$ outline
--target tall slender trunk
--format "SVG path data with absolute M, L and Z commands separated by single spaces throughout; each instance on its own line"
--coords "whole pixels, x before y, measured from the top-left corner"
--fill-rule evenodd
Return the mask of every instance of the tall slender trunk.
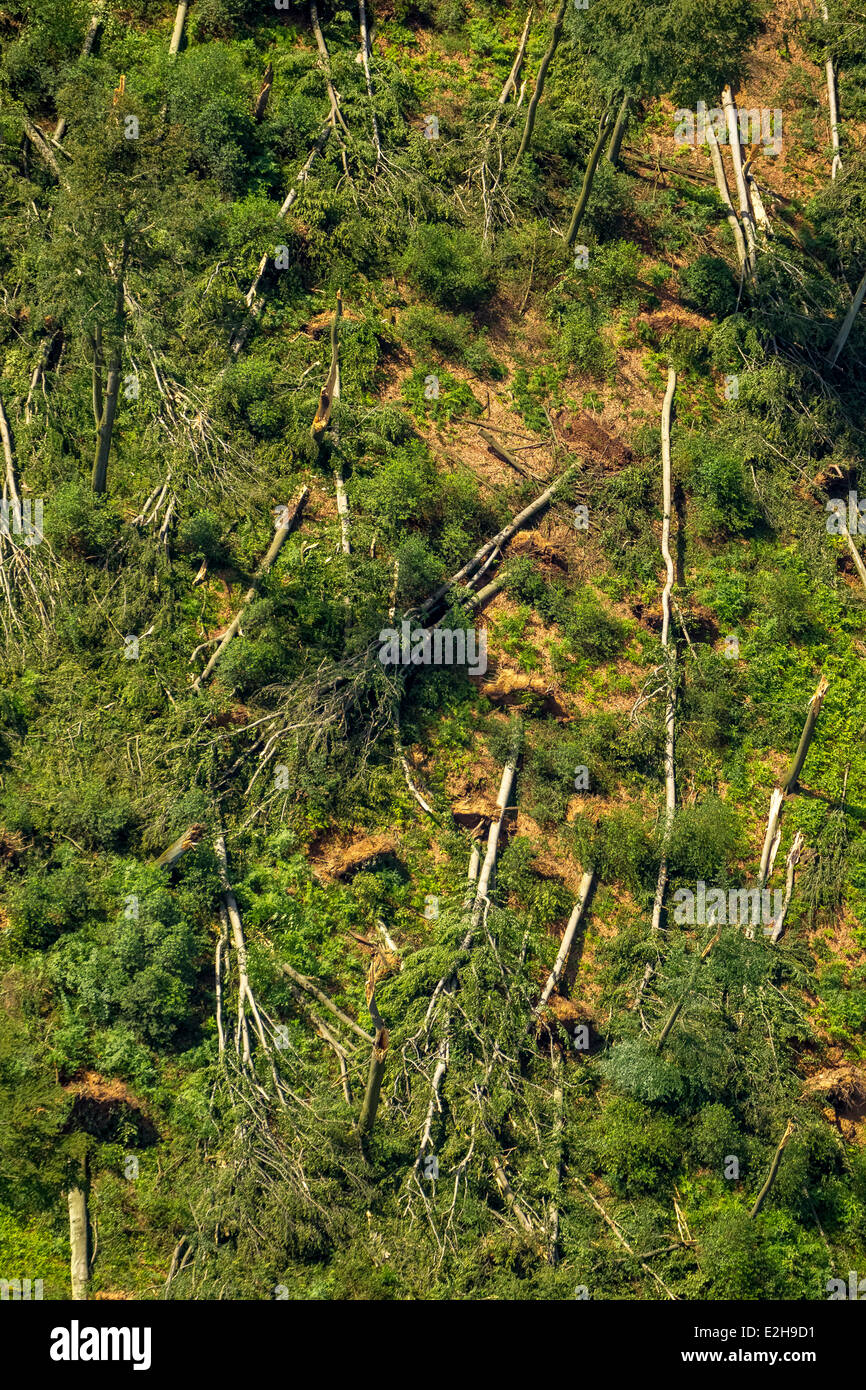
M 840 148 L 837 88 L 833 59 L 828 56 L 825 66 L 828 94 L 828 101 L 831 131 L 831 141 L 833 152 L 831 179 L 835 180 L 837 172 L 841 172 L 842 166 L 840 155 Z M 829 23 L 829 19 L 827 7 L 825 0 L 821 0 L 821 10 L 822 18 L 825 24 Z
M 834 366 L 846 343 L 854 322 L 866 295 L 866 272 L 862 277 L 838 334 L 826 359 L 830 367 Z
M 662 631 L 662 643 L 667 671 L 667 689 L 665 719 L 665 810 L 662 831 L 661 858 L 653 908 L 651 929 L 655 933 L 659 928 L 668 876 L 667 852 L 676 806 L 675 753 L 675 728 L 677 681 L 676 648 L 671 636 L 671 598 L 674 582 L 674 564 L 670 549 L 670 534 L 672 503 L 671 453 L 671 416 L 677 377 L 674 367 L 669 367 L 668 380 L 662 415 L 663 517 L 661 548 L 666 567 L 666 580 L 662 595 L 663 624 Z
M 175 21 L 169 49 L 170 56 L 174 56 L 179 52 L 183 38 L 185 24 L 189 7 L 189 0 L 180 0 L 176 13 Z
M 121 368 L 121 349 L 119 345 L 113 349 L 108 371 L 101 416 L 97 424 L 97 437 L 92 476 L 92 490 L 98 495 L 106 492 L 107 470 L 119 392 Z
M 767 1178 L 749 1214 L 750 1219 L 754 1218 L 759 1212 L 776 1179 L 783 1152 L 793 1132 L 793 1122 L 789 1120 L 781 1140 L 775 1152 Z
M 69 1188 L 67 1196 L 69 1219 L 71 1263 L 71 1298 L 75 1301 L 87 1300 L 90 1274 L 89 1232 L 86 1191 L 84 1187 L 74 1186 Z
M 809 702 L 807 716 L 798 747 L 783 783 L 773 791 L 760 864 L 757 887 L 759 891 L 763 890 L 772 873 L 781 838 L 781 816 L 785 801 L 794 789 L 804 764 L 828 686 L 827 681 L 823 676 Z
M 756 242 L 752 211 L 745 179 L 739 133 L 738 113 L 730 86 L 724 86 L 722 100 L 727 119 L 728 131 L 736 187 L 738 194 L 740 216 L 744 232 L 747 249 L 747 262 L 750 273 L 754 274 L 756 262 Z
M 621 145 L 630 119 L 631 109 L 634 98 L 631 93 L 627 92 L 623 96 L 606 154 L 606 160 L 615 167 L 619 163 Z
M 582 188 L 567 231 L 565 239 L 567 246 L 572 245 L 581 224 L 589 198 L 597 166 L 602 153 L 605 138 L 612 119 L 612 109 L 608 108 L 602 116 L 598 135 L 589 159 L 584 176 Z
M 732 232 L 741 275 L 745 274 L 749 269 L 749 258 L 742 228 L 731 199 L 723 162 L 714 128 L 710 122 L 706 134 L 718 192 L 721 200 L 726 208 L 726 216 Z
M 528 109 L 520 146 L 511 167 L 513 172 L 522 160 L 529 146 L 535 123 L 537 108 L 543 92 L 547 71 L 557 49 L 561 36 L 567 0 L 560 0 L 556 15 L 549 45 L 541 61 L 534 91 Z

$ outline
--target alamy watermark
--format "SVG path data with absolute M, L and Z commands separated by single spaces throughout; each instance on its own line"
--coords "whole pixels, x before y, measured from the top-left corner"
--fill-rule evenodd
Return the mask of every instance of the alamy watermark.
M 0 537 L 22 536 L 24 546 L 32 546 L 40 544 L 44 538 L 43 533 L 43 522 L 44 506 L 43 499 L 37 499 L 31 504 L 30 498 L 17 502 L 11 502 L 4 498 L 0 503 Z
M 736 889 L 707 888 L 705 881 L 698 881 L 695 892 L 687 888 L 677 889 L 673 895 L 673 917 L 676 925 L 692 925 L 701 924 L 753 926 L 760 924 L 768 936 L 782 914 L 784 906 L 784 894 L 782 890 Z
M 700 145 L 706 143 L 708 130 L 712 129 L 719 144 L 728 143 L 729 135 L 726 113 L 719 107 L 708 108 L 703 101 L 698 101 L 695 111 L 682 108 L 676 110 L 674 114 L 675 125 L 674 138 L 677 145 Z M 739 141 L 744 147 L 760 143 L 766 153 L 780 154 L 782 149 L 782 109 L 753 108 L 738 110 Z
M 383 628 L 379 634 L 380 649 L 379 660 L 384 665 L 466 665 L 468 674 L 481 675 L 487 671 L 487 630 L 435 628 L 431 630 L 419 628 L 413 630 L 408 620 L 404 620 L 399 631 L 395 628 Z

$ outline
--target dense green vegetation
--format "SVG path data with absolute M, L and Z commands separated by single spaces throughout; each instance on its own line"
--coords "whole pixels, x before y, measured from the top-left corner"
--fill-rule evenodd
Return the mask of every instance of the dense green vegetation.
M 0 405 L 8 423 L 0 591 L 0 1278 L 43 1278 L 46 1298 L 70 1297 L 68 1192 L 85 1191 L 92 1230 L 89 1295 L 189 1299 L 556 1299 L 824 1299 L 828 1280 L 866 1266 L 866 595 L 845 537 L 828 528 L 827 502 L 866 489 L 866 311 L 828 361 L 866 265 L 864 22 L 846 0 L 796 21 L 758 3 L 610 0 L 536 8 L 516 88 L 498 101 L 520 45 L 527 10 L 507 0 L 397 0 L 372 9 L 368 84 L 356 7 L 193 0 L 177 54 L 168 0 L 0 0 Z M 753 156 L 773 235 L 757 232 L 756 274 L 744 275 L 706 146 L 674 143 L 674 108 L 719 105 L 725 83 L 783 117 L 783 154 Z M 803 837 L 783 934 L 673 918 L 676 892 L 755 887 L 772 791 L 782 783 L 820 676 L 829 682 L 802 772 L 785 805 L 771 890 L 785 889 L 787 856 Z M 382 664 L 379 633 L 404 619 L 487 633 L 489 668 Z M 662 644 L 662 405 L 669 368 L 674 370 L 671 642 Z M 554 496 L 469 582 L 426 600 L 555 480 Z M 476 898 L 466 867 L 487 844 L 504 767 L 514 768 L 490 891 Z M 596 879 L 562 977 L 539 1004 L 582 880 Z M 676 815 L 664 817 L 665 689 L 676 691 Z M 824 64 L 832 56 L 840 90 L 843 165 L 832 180 Z M 16 491 L 32 517 L 42 502 L 44 535 L 13 524 Z M 668 876 L 660 930 L 650 930 L 661 860 Z M 230 622 L 241 627 L 206 671 Z

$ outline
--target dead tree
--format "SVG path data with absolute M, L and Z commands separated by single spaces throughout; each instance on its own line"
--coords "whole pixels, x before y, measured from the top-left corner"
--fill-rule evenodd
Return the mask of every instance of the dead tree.
M 328 377 L 320 392 L 319 400 L 311 429 L 313 442 L 320 446 L 331 418 L 333 406 L 339 399 L 340 393 L 339 328 L 342 313 L 342 295 L 338 290 L 331 328 L 331 362 Z M 348 501 L 339 453 L 339 430 L 335 424 L 331 429 L 334 436 L 333 466 L 337 507 L 341 530 L 341 547 L 344 554 L 349 556 L 350 552 Z
M 360 54 L 365 76 L 365 80 L 371 111 L 371 116 L 374 144 L 376 152 L 376 162 L 374 173 L 378 171 L 383 155 L 373 96 L 370 66 L 370 41 L 367 20 L 365 0 L 359 0 Z
M 831 180 L 835 180 L 837 173 L 841 171 L 842 167 L 840 152 L 839 123 L 836 76 L 832 57 L 828 56 L 825 65 L 831 133 L 831 141 L 833 152 L 831 175 Z M 826 0 L 821 0 L 821 11 L 822 19 L 826 26 L 829 22 Z
M 124 238 L 115 290 L 114 341 L 109 360 L 107 377 L 103 385 L 102 339 L 101 326 L 97 324 L 92 342 L 93 362 L 92 375 L 93 411 L 96 428 L 96 444 L 92 474 L 92 490 L 99 496 L 106 490 L 107 471 L 120 386 L 125 310 L 124 282 L 128 245 Z
M 749 1214 L 749 1218 L 753 1219 L 759 1212 L 776 1179 L 783 1152 L 793 1133 L 793 1122 L 789 1120 L 785 1131 L 775 1152 L 766 1181 L 761 1189 Z
M 808 704 L 807 716 L 797 750 L 782 784 L 774 790 L 771 796 L 770 808 L 760 864 L 757 887 L 760 892 L 764 889 L 772 873 L 781 838 L 781 817 L 786 799 L 795 789 L 810 746 L 828 685 L 827 680 L 822 676 L 818 685 Z
M 174 56 L 179 52 L 183 39 L 185 26 L 190 0 L 180 0 L 177 9 L 169 50 L 170 56 Z
M 253 116 L 255 123 L 260 123 L 265 116 L 271 92 L 273 79 L 273 67 L 269 62 L 265 69 L 261 86 L 255 103 Z
M 261 313 L 265 299 L 264 285 L 270 258 L 266 253 L 261 259 L 255 276 L 245 296 L 246 316 L 235 332 L 230 343 L 230 351 L 235 358 L 244 346 L 254 323 Z M 278 219 L 284 219 L 299 195 L 309 175 L 310 170 L 316 158 L 321 155 L 333 127 L 329 117 L 298 174 L 277 214 Z
M 358 1132 L 361 1139 L 367 1138 L 372 1131 L 377 1115 L 388 1047 L 388 1030 L 379 1012 L 375 997 L 376 979 L 376 959 L 374 958 L 369 971 L 365 991 L 368 1008 L 376 1031 L 374 1040 L 371 1050 L 365 1094 L 358 1123 Z
M 858 313 L 866 296 L 866 274 L 865 272 L 859 284 L 836 338 L 827 357 L 828 366 L 834 367 L 846 343 Z
M 104 5 L 100 5 L 95 11 L 91 18 L 87 33 L 85 37 L 81 52 L 81 58 L 85 58 L 92 52 L 104 15 Z M 63 139 L 67 126 L 67 121 L 65 117 L 61 116 L 56 123 L 53 135 L 54 142 L 59 144 Z
M 536 1012 L 540 1011 L 546 1004 L 553 991 L 557 986 L 568 965 L 569 956 L 578 930 L 585 916 L 595 885 L 595 870 L 591 869 L 582 876 L 577 899 L 567 925 L 556 960 L 542 992 Z
M 744 172 L 739 130 L 738 114 L 730 86 L 725 85 L 722 95 L 722 101 L 727 120 L 728 132 L 736 187 L 738 194 L 740 217 L 743 228 L 747 250 L 747 263 L 750 274 L 754 274 L 756 265 L 756 242 L 753 215 Z
M 605 156 L 608 163 L 615 167 L 619 162 L 622 142 L 628 125 L 634 100 L 633 94 L 626 92 L 623 96 Z
M 661 550 L 666 567 L 666 580 L 662 595 L 663 624 L 662 629 L 662 644 L 667 671 L 665 719 L 665 811 L 662 829 L 660 866 L 653 908 L 651 929 L 655 933 L 659 928 L 668 876 L 667 852 L 676 806 L 675 751 L 675 730 L 677 687 L 676 647 L 671 634 L 671 597 L 674 584 L 675 570 L 670 548 L 670 532 L 672 505 L 671 455 L 671 416 L 677 377 L 675 369 L 669 366 L 667 387 L 662 414 L 663 515 Z
M 690 973 L 685 986 L 675 1004 L 671 1010 L 655 1044 L 655 1052 L 660 1052 L 676 1022 L 686 1001 L 694 989 L 702 965 L 708 958 L 719 939 L 721 933 L 717 930 L 715 934 L 697 958 Z
M 71 1271 L 71 1299 L 75 1301 L 84 1301 L 88 1299 L 90 1271 L 89 1227 L 86 1186 L 75 1185 L 69 1188 L 67 1193 L 70 1239 Z
M 0 401 L 0 436 L 4 455 L 6 487 L 5 492 L 7 499 L 12 505 L 16 519 L 21 516 L 21 501 L 13 448 L 12 434 L 1 398 Z
M 511 173 L 514 173 L 522 160 L 530 144 L 536 118 L 537 108 L 543 92 L 548 68 L 556 52 L 562 33 L 567 0 L 560 0 L 556 14 L 549 44 L 540 64 L 534 92 L 530 101 L 520 145 L 511 167 Z
M 585 172 L 581 191 L 565 236 L 566 245 L 570 247 L 573 243 L 581 224 L 587 205 L 595 173 L 603 148 L 605 139 L 613 118 L 612 108 L 608 107 L 601 117 L 598 135 L 590 156 Z
M 709 149 L 719 196 L 726 209 L 726 216 L 732 231 L 741 276 L 750 271 L 750 262 L 742 227 L 732 202 L 722 159 L 714 127 L 710 121 L 707 126 L 707 142 Z
M 309 492 L 308 488 L 304 486 L 298 496 L 293 507 L 278 526 L 271 544 L 262 561 L 256 574 L 254 582 L 245 594 L 241 608 L 220 641 L 219 645 L 209 660 L 201 674 L 193 682 L 192 689 L 199 690 L 216 665 L 226 648 L 239 630 L 246 607 L 253 601 L 262 578 L 268 573 L 279 554 L 285 541 L 297 524 L 302 514 Z

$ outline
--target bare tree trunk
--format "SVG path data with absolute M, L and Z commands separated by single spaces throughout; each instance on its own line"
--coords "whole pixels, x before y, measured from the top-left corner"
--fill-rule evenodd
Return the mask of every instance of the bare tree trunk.
M 517 765 L 517 754 L 515 753 L 504 768 L 496 803 L 498 814 L 489 826 L 487 849 L 478 880 L 472 916 L 472 926 L 474 930 L 479 924 L 490 887 L 497 856 L 499 838 L 512 787 Z
M 838 334 L 827 358 L 828 365 L 834 367 L 846 343 L 854 322 L 866 295 L 866 272 L 862 277 Z
M 542 95 L 548 68 L 556 52 L 561 36 L 567 0 L 561 0 L 554 19 L 554 24 L 549 45 L 541 61 L 534 91 L 528 109 L 520 146 L 512 165 L 512 172 L 517 168 L 529 146 L 536 118 L 537 107 Z
M 736 186 L 738 193 L 740 216 L 744 232 L 747 250 L 747 265 L 750 273 L 754 275 L 756 260 L 756 244 L 751 205 L 745 180 L 739 134 L 738 116 L 730 86 L 724 86 L 722 100 L 727 119 L 729 139 Z
M 85 37 L 80 56 L 83 58 L 89 56 L 95 43 L 102 22 L 104 5 L 99 7 L 91 18 L 89 27 Z M 53 138 L 56 143 L 60 143 L 64 137 L 67 126 L 67 119 L 61 115 L 55 126 Z
M 866 589 L 866 566 L 859 552 L 849 531 L 846 526 L 845 536 L 847 544 L 855 565 L 855 567 L 863 585 Z
M 785 893 L 781 909 L 770 938 L 773 944 L 778 943 L 784 933 L 787 914 L 793 897 L 796 866 L 799 860 L 803 844 L 803 832 L 797 831 L 786 861 L 787 869 Z
M 573 476 L 574 469 L 568 469 L 545 490 L 541 495 L 515 516 L 511 522 L 494 537 L 483 545 L 446 583 L 441 586 L 416 610 L 418 616 L 425 617 L 437 608 L 454 587 L 462 583 L 471 582 L 471 578 L 485 561 L 490 562 L 516 533 L 547 506 L 558 489 Z
M 272 88 L 273 76 L 273 66 L 268 62 L 263 77 L 263 81 L 255 103 L 253 118 L 256 123 L 260 123 L 265 116 Z
M 16 522 L 20 518 L 21 504 L 17 473 L 15 465 L 12 437 L 2 400 L 0 398 L 0 437 L 2 444 L 5 463 L 6 491 L 9 500 L 13 506 Z
M 258 584 L 271 568 L 287 538 L 291 533 L 301 516 L 308 494 L 308 489 L 305 485 L 301 490 L 292 510 L 282 525 L 278 527 L 270 546 L 258 569 L 254 583 L 245 594 L 241 608 L 225 633 L 218 646 L 199 677 L 194 680 L 192 688 L 197 691 L 213 670 L 221 656 L 239 629 L 246 606 L 255 598 Z
M 634 99 L 632 93 L 626 92 L 623 96 L 606 154 L 606 160 L 615 167 L 619 164 L 621 147 L 630 117 L 632 104 Z
M 781 837 L 781 816 L 785 801 L 794 789 L 804 764 L 828 686 L 827 680 L 823 676 L 809 702 L 807 716 L 798 747 L 783 784 L 773 790 L 758 877 L 758 890 L 762 891 L 771 876 Z
M 536 1012 L 544 1007 L 567 967 L 570 953 L 577 932 L 584 918 L 591 897 L 595 882 L 595 869 L 591 870 L 583 874 L 577 899 L 567 925 L 554 966 L 543 989 Z
M 101 416 L 97 423 L 97 438 L 92 475 L 92 491 L 98 495 L 105 493 L 107 478 L 107 470 L 119 392 L 121 369 L 121 348 L 119 344 L 114 348 L 110 361 Z
M 215 976 L 216 1018 L 218 1037 L 218 1045 L 219 1057 L 223 1056 L 225 1049 L 225 1037 L 223 1007 L 223 990 L 222 967 L 224 955 L 228 949 L 229 924 L 227 911 L 224 904 L 220 904 L 220 929 L 215 952 Z
M 774 1155 L 767 1178 L 749 1214 L 750 1219 L 754 1218 L 759 1212 L 775 1181 L 783 1152 L 793 1132 L 793 1122 L 789 1120 L 785 1131 Z
M 261 312 L 264 302 L 263 285 L 268 266 L 269 258 L 266 253 L 261 259 L 254 279 L 245 297 L 248 315 L 235 332 L 230 343 L 230 350 L 233 356 L 237 356 L 246 342 L 255 320 Z M 288 193 L 277 215 L 279 219 L 284 219 L 296 200 L 316 157 L 321 154 L 332 130 L 330 117 L 321 130 L 314 145 Z
M 179 52 L 183 38 L 189 4 L 189 0 L 180 0 L 176 13 L 175 21 L 169 49 L 170 56 L 174 56 Z
M 651 931 L 656 932 L 659 928 L 668 876 L 667 850 L 676 807 L 675 752 L 675 729 L 677 686 L 676 649 L 671 637 L 671 597 L 673 589 L 675 570 L 670 548 L 670 533 L 672 506 L 671 452 L 671 416 L 677 377 L 674 367 L 669 367 L 667 387 L 662 412 L 663 518 L 661 548 L 666 567 L 666 580 L 662 595 L 663 624 L 662 643 L 667 671 L 667 688 L 665 722 L 665 812 L 662 830 L 661 857 L 652 916 Z
M 367 986 L 368 1006 L 375 1029 L 375 1040 L 371 1051 L 366 1088 L 358 1125 L 359 1135 L 363 1138 L 370 1134 L 375 1123 L 379 1103 L 388 1047 L 388 1031 L 379 1013 L 375 998 L 374 963 L 371 967 L 370 976 Z
M 368 97 L 370 103 L 373 134 L 376 153 L 376 163 L 374 172 L 378 171 L 382 158 L 382 149 L 373 96 L 370 68 L 370 42 L 367 21 L 365 0 L 359 0 L 359 24 L 361 44 L 361 55 Z
M 87 1300 L 90 1275 L 89 1232 L 86 1191 L 83 1187 L 75 1186 L 68 1190 L 68 1204 L 71 1260 L 71 1298 L 75 1301 Z
M 601 156 L 605 139 L 612 119 L 612 111 L 609 107 L 603 114 L 600 124 L 599 133 L 589 159 L 584 176 L 581 192 L 574 210 L 565 238 L 566 245 L 570 247 L 573 243 L 582 221 L 588 201 L 596 169 Z
M 732 231 L 741 275 L 747 271 L 749 262 L 743 231 L 732 202 L 723 163 L 714 128 L 709 123 L 706 134 L 717 187 L 719 195 L 727 210 L 726 216 Z
M 516 94 L 532 22 L 533 14 L 532 5 L 528 11 L 517 54 L 508 77 L 503 87 L 497 102 L 498 107 L 503 107 L 512 92 Z M 496 117 L 490 128 L 492 130 Z
M 840 138 L 839 140 L 837 89 L 833 59 L 828 57 L 825 64 L 831 132 L 831 141 L 833 152 L 831 179 L 835 180 L 837 173 L 841 171 L 842 165 L 840 155 Z M 821 15 L 825 24 L 829 24 L 829 19 L 827 7 L 825 0 L 821 0 Z
M 709 956 L 719 939 L 718 931 L 703 950 L 696 960 L 684 989 L 669 1015 L 656 1043 L 656 1052 L 660 1052 L 696 982 L 701 966 Z

